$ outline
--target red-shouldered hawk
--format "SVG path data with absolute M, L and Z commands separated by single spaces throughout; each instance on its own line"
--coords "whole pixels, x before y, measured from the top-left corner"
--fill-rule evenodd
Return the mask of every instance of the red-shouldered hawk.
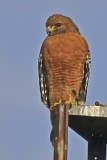
M 46 39 L 45 39 L 41 48 L 41 49 L 38 61 L 39 73 L 39 82 L 40 86 L 41 98 L 44 104 L 49 108 L 51 108 L 61 103 L 70 104 L 78 104 L 76 105 L 84 104 L 86 100 L 86 98 L 88 83 L 90 71 L 90 63 L 91 65 L 89 49 L 87 43 L 83 37 L 81 35 L 77 27 L 72 20 L 68 17 L 58 14 L 54 14 L 47 19 L 46 26 L 48 35 Z

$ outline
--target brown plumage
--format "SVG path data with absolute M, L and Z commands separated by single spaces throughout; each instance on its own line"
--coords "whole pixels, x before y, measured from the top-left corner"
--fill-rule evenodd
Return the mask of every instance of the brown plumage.
M 48 18 L 46 24 L 48 36 L 43 43 L 40 54 L 39 59 L 39 75 L 41 95 L 42 100 L 49 108 L 61 103 L 61 102 L 75 104 L 81 104 L 85 103 L 89 76 L 90 64 L 90 56 L 88 47 L 87 43 L 83 37 L 81 35 L 78 29 L 71 19 L 62 15 L 56 14 Z

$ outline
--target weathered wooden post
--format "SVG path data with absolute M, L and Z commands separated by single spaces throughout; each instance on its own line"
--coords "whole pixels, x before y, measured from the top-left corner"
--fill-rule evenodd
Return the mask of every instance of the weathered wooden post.
M 55 107 L 55 109 L 51 111 L 52 116 L 51 114 L 51 116 L 53 127 L 51 134 L 51 139 L 54 149 L 54 160 L 67 160 L 67 156 L 68 140 L 68 116 L 69 118 L 68 113 L 68 106 L 64 105 L 60 105 L 60 106 Z
M 56 107 L 56 108 L 51 111 L 51 116 L 53 128 L 51 134 L 51 139 L 54 149 L 54 160 L 67 160 L 68 137 L 68 123 L 70 128 L 71 128 L 86 140 L 88 141 L 88 160 L 106 160 L 106 153 L 107 133 L 107 106 L 78 106 L 63 105 L 63 104 Z M 69 120 L 69 124 L 68 122 Z M 71 159 L 72 160 L 72 156 Z

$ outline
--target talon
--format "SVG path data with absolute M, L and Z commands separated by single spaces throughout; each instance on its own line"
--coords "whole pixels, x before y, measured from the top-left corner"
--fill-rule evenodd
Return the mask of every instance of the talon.
M 62 100 L 61 100 L 58 102 L 54 103 L 54 105 L 50 107 L 50 110 L 52 110 L 58 105 L 62 103 Z
M 67 104 L 78 105 L 78 102 L 73 99 L 70 98 L 69 100 L 64 103 Z

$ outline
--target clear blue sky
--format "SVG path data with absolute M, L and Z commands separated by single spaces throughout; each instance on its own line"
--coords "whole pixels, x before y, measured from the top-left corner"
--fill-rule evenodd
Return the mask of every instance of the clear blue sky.
M 40 97 L 38 81 L 38 69 L 37 67 L 38 55 L 43 41 L 46 36 L 45 21 L 51 14 L 55 13 L 59 13 L 63 14 L 72 18 L 88 42 L 89 44 L 92 60 L 92 65 L 90 82 L 88 90 L 87 104 L 93 104 L 97 99 L 103 103 L 107 103 L 107 33 L 107 0 L 100 0 L 102 1 L 94 0 L 93 1 L 87 0 L 16 0 L 0 0 L 0 160 L 52 160 L 53 156 L 53 152 L 51 144 L 49 138 L 51 127 L 49 115 L 49 112 L 41 102 Z M 69 128 L 69 141 L 68 160 L 87 160 L 87 142 L 84 140 L 73 131 Z

